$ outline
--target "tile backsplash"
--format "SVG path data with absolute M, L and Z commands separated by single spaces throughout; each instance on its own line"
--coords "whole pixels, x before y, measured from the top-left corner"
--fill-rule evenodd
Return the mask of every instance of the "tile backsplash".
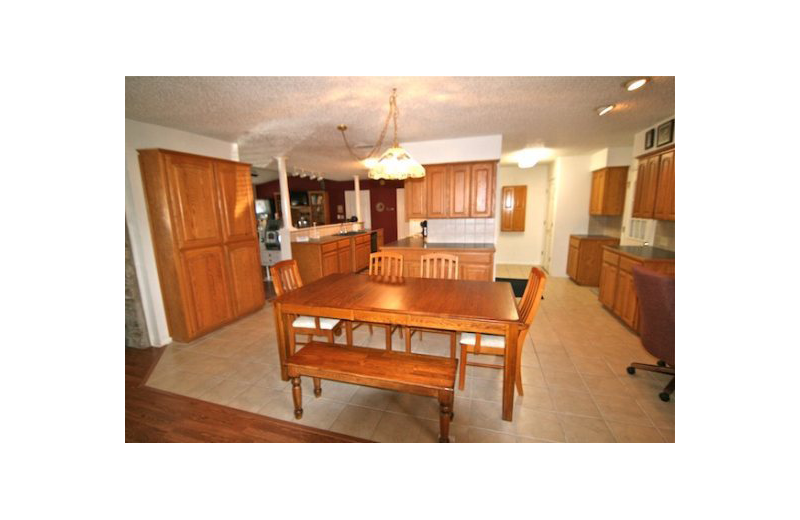
M 428 242 L 435 243 L 495 243 L 495 218 L 470 218 L 468 219 L 428 219 Z

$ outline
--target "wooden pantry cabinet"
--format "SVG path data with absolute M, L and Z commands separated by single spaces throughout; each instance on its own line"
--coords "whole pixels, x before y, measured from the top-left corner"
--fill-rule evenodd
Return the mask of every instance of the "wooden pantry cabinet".
M 265 299 L 255 219 L 250 165 L 236 162 L 159 149 L 139 150 L 139 159 L 160 283 L 170 333 L 175 341 L 188 342 L 263 306 Z
M 494 198 L 496 178 L 496 162 L 480 162 L 425 165 L 426 176 L 419 179 L 406 179 L 405 184 L 406 219 L 443 218 L 486 218 L 494 216 Z
M 675 147 L 668 149 L 637 157 L 639 162 L 637 172 L 637 177 L 632 216 L 636 218 L 645 218 L 675 221 Z
M 602 305 L 615 315 L 636 333 L 638 333 L 639 321 L 639 306 L 634 284 L 632 271 L 634 266 L 642 266 L 655 271 L 674 276 L 675 272 L 674 253 L 650 247 L 605 247 L 603 251 L 601 271 L 599 285 L 599 299 Z

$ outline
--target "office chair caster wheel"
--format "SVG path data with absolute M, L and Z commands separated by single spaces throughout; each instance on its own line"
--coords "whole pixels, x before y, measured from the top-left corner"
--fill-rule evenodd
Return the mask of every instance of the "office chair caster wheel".
M 658 360 L 657 363 L 657 365 L 661 367 L 665 367 L 667 366 L 666 362 L 662 360 Z
M 661 392 L 660 394 L 659 392 L 659 398 L 664 402 L 669 402 L 670 400 L 670 396 L 669 394 L 665 392 Z
M 635 367 L 630 366 L 626 368 L 627 373 L 631 375 L 635 374 Z

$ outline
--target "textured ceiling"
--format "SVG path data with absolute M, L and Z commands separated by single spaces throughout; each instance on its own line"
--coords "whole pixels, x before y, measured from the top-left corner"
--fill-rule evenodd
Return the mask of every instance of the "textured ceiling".
M 589 152 L 608 146 L 632 145 L 632 134 L 674 113 L 674 77 L 658 77 L 638 91 L 628 92 L 621 85 L 631 77 L 127 77 L 126 82 L 126 118 L 179 129 L 239 144 L 240 159 L 260 167 L 275 168 L 274 155 L 286 155 L 290 171 L 293 167 L 324 173 L 327 178 L 340 179 L 366 172 L 347 152 L 336 125 L 343 123 L 349 126 L 348 138 L 352 144 L 375 144 L 388 109 L 388 100 L 392 87 L 398 88 L 399 141 L 414 141 L 503 134 L 503 163 L 510 162 L 514 151 L 539 142 L 563 155 Z M 617 109 L 602 117 L 596 116 L 595 107 L 615 102 Z

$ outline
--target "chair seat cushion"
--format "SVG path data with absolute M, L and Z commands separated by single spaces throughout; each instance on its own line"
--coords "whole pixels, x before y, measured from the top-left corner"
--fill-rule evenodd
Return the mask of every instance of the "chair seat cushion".
M 482 334 L 480 341 L 481 346 L 489 347 L 504 348 L 505 344 L 505 336 L 489 335 Z M 463 332 L 460 337 L 460 344 L 475 346 L 476 342 L 476 333 Z
M 293 321 L 292 326 L 295 328 L 307 328 L 312 329 L 316 327 L 315 318 L 310 316 L 299 316 Z M 319 318 L 320 329 L 325 330 L 332 330 L 341 320 L 329 318 Z

